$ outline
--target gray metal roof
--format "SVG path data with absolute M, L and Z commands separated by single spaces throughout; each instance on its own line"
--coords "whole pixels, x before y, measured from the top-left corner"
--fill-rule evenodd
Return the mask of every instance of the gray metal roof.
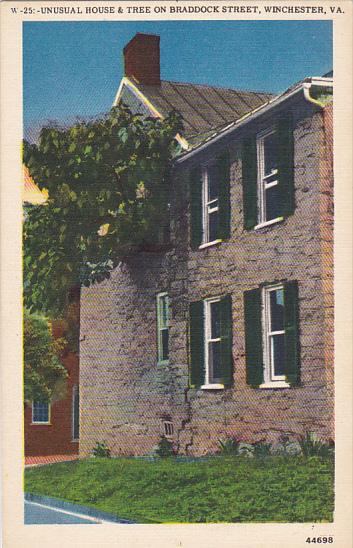
M 184 124 L 184 130 L 183 135 L 193 147 L 203 141 L 216 130 L 241 118 L 249 112 L 268 102 L 274 95 L 268 93 L 230 89 L 205 85 L 167 81 L 161 81 L 161 86 L 147 86 L 134 82 L 134 84 L 163 116 L 167 115 L 173 109 L 179 111 L 183 118 Z

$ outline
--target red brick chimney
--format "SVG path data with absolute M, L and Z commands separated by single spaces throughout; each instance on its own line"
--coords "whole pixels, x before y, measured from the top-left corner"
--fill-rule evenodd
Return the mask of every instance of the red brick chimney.
M 147 85 L 160 85 L 160 37 L 157 35 L 137 33 L 123 49 L 125 72 L 125 76 L 130 77 L 134 77 L 139 83 Z

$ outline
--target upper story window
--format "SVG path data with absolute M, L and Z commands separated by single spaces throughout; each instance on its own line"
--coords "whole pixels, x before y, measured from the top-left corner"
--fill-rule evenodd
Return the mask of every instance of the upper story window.
M 232 312 L 231 297 L 228 295 L 223 297 L 216 297 L 190 303 L 190 385 L 197 388 L 208 389 L 221 389 L 231 384 L 232 378 Z
M 262 131 L 253 134 L 243 140 L 242 147 L 242 171 L 244 229 L 258 229 L 282 220 L 294 213 L 294 161 L 293 128 L 292 118 L 289 114 L 278 119 L 276 123 Z
M 268 388 L 284 388 L 299 384 L 300 375 L 299 366 L 299 324 L 298 285 L 297 281 L 288 281 L 250 290 L 244 293 L 245 338 L 246 356 L 246 369 L 247 383 L 253 387 Z
M 217 163 L 213 163 L 203 168 L 202 172 L 203 194 L 203 244 L 214 242 L 220 239 L 219 236 L 219 171 Z
M 276 130 L 271 130 L 257 137 L 257 143 L 258 177 L 258 218 L 259 224 L 278 221 L 284 219 L 281 215 L 279 185 L 278 136 Z
M 50 424 L 50 404 L 47 402 L 32 401 L 32 423 L 35 424 Z
M 167 363 L 169 359 L 169 298 L 167 292 L 162 292 L 157 295 L 157 335 L 158 357 L 158 363 Z
M 194 168 L 190 173 L 190 198 L 191 202 L 190 213 L 191 237 L 191 245 L 193 249 L 201 249 L 220 242 L 230 237 L 230 175 L 229 156 L 226 150 L 222 155 Z

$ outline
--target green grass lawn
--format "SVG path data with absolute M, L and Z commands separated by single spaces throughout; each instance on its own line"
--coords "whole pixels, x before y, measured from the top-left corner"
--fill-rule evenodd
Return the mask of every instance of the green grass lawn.
M 129 458 L 106 459 L 94 458 L 27 469 L 25 473 L 25 492 L 51 496 L 75 503 L 94 507 L 140 523 L 157 522 L 305 522 L 333 521 L 333 460 L 329 458 L 313 458 L 272 456 L 263 458 L 227 457 L 220 456 L 208 459 L 190 462 L 167 459 L 152 461 Z

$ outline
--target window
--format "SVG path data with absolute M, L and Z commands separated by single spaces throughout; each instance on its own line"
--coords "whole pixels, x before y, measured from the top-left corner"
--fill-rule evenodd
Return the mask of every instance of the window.
M 203 244 L 214 242 L 219 239 L 219 178 L 218 167 L 216 163 L 212 163 L 202 169 L 203 192 Z
M 282 285 L 262 289 L 263 290 L 263 314 L 264 336 L 264 381 L 268 383 L 276 381 L 285 381 L 285 340 L 284 317 L 284 289 Z
M 32 423 L 35 424 L 49 424 L 50 422 L 50 405 L 48 402 L 44 402 L 34 401 L 32 404 Z
M 248 230 L 261 228 L 283 220 L 294 213 L 295 205 L 294 168 L 293 122 L 291 113 L 288 114 L 275 121 L 272 126 L 245 138 L 242 144 L 242 172 L 244 228 Z
M 278 135 L 275 130 L 270 130 L 258 137 L 257 142 L 258 174 L 258 199 L 259 203 L 258 220 L 259 224 L 273 222 L 282 220 L 280 204 L 279 181 L 278 145 L 277 141 Z
M 216 297 L 190 303 L 190 385 L 197 388 L 208 389 L 221 389 L 231 384 L 232 378 L 232 318 L 231 297 L 228 295 L 224 297 Z
M 73 387 L 72 394 L 72 441 L 75 441 L 79 439 L 79 387 L 80 386 L 76 385 Z
M 244 292 L 245 339 L 246 361 L 246 372 L 247 382 L 251 387 L 272 388 L 284 388 L 299 384 L 300 376 L 299 356 L 300 358 L 299 336 L 298 284 L 295 280 L 283 282 L 254 289 Z
M 191 232 L 191 247 L 194 249 L 199 249 L 222 241 L 230 237 L 230 173 L 229 156 L 227 150 L 223 154 L 202 166 L 198 166 L 190 171 L 190 188 L 191 208 L 190 212 Z
M 206 366 L 205 371 L 205 385 L 221 383 L 220 347 L 221 338 L 220 337 L 220 299 L 215 299 L 213 300 L 208 300 L 204 301 L 205 311 L 204 317 L 205 321 L 204 330 L 205 328 L 205 362 Z
M 164 363 L 168 362 L 169 358 L 169 299 L 168 294 L 164 292 L 157 295 L 157 334 L 158 356 L 158 363 Z
M 173 424 L 171 421 L 164 421 L 163 426 L 164 424 L 164 433 L 165 437 L 169 438 L 173 436 L 174 431 Z

